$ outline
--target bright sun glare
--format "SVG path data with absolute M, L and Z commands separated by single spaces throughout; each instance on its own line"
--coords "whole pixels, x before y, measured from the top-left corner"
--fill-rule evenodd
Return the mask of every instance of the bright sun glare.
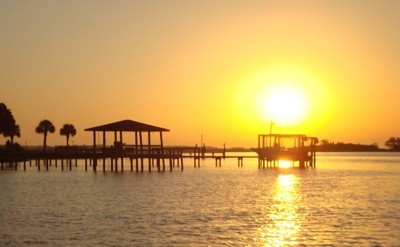
M 279 160 L 278 165 L 279 168 L 290 168 L 291 166 L 291 161 L 287 160 Z
M 283 84 L 283 83 L 267 87 L 261 92 L 260 92 L 257 104 L 258 110 L 263 119 L 276 122 L 276 124 L 283 125 L 295 125 L 300 123 L 306 119 L 310 109 L 310 105 L 309 100 L 306 93 L 302 89 L 298 87 L 294 84 Z

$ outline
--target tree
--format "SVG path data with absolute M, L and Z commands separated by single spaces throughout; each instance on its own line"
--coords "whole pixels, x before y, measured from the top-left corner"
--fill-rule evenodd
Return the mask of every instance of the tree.
M 14 143 L 14 138 L 15 136 L 20 137 L 20 126 L 16 124 L 15 123 L 15 122 L 5 130 L 3 134 L 6 137 L 10 137 L 10 142 L 12 146 Z
M 14 138 L 15 136 L 20 137 L 20 126 L 16 124 L 16 122 L 12 113 L 7 107 L 4 103 L 0 103 L 0 134 L 3 134 L 4 137 L 10 137 L 10 143 L 14 145 Z
M 320 145 L 329 145 L 330 143 L 328 139 L 323 139 L 320 141 Z
M 60 130 L 60 135 L 62 135 L 66 136 L 66 143 L 68 147 L 69 145 L 69 138 L 70 136 L 74 136 L 76 135 L 76 131 L 75 127 L 71 124 L 64 124 L 62 128 Z
M 43 145 L 43 151 L 46 151 L 46 147 L 47 135 L 49 133 L 53 133 L 55 132 L 55 128 L 54 126 L 49 120 L 45 119 L 46 120 L 42 120 L 36 128 L 36 133 L 45 135 L 44 136 Z
M 4 132 L 10 124 L 10 123 L 12 120 L 13 119 L 11 111 L 10 111 L 4 103 L 0 103 L 0 134 L 4 134 Z
M 390 149 L 394 151 L 400 151 L 400 138 L 398 137 L 391 137 L 385 142 L 385 146 L 386 146 Z

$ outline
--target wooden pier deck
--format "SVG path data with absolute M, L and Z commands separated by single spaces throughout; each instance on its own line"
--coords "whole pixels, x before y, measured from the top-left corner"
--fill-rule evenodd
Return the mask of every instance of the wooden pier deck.
M 63 170 L 71 170 L 74 162 L 76 167 L 79 160 L 83 160 L 85 170 L 91 169 L 94 171 L 100 170 L 121 171 L 127 170 L 134 171 L 154 170 L 161 171 L 165 171 L 168 165 L 171 172 L 176 166 L 180 171 L 184 169 L 184 160 L 193 159 L 193 163 L 194 167 L 200 167 L 202 160 L 214 159 L 216 168 L 222 166 L 222 160 L 231 159 L 237 159 L 237 167 L 243 167 L 244 159 L 258 159 L 258 168 L 279 168 L 279 160 L 286 160 L 291 161 L 292 167 L 306 168 L 308 167 L 312 168 L 316 168 L 316 155 L 315 149 L 316 139 L 303 136 L 304 135 L 259 135 L 259 147 L 251 150 L 253 152 L 228 152 L 224 149 L 189 147 L 165 147 L 153 145 L 149 150 L 147 146 L 142 146 L 126 145 L 122 147 L 102 146 L 96 148 L 58 147 L 53 150 L 45 152 L 42 151 L 28 150 L 12 153 L 0 153 L 0 160 L 1 170 L 5 169 L 7 165 L 16 169 L 22 164 L 25 171 L 28 163 L 31 167 L 33 162 L 38 170 L 44 169 L 49 171 L 49 166 L 59 167 Z M 281 139 L 292 139 L 294 147 L 284 147 Z
M 84 160 L 85 171 L 89 166 L 92 167 L 93 171 L 97 171 L 99 165 L 102 165 L 102 170 L 106 172 L 106 163 L 111 163 L 110 167 L 111 171 L 124 171 L 125 167 L 124 161 L 129 160 L 130 171 L 133 171 L 134 167 L 136 171 L 144 171 L 145 163 L 148 167 L 148 171 L 152 171 L 152 168 L 156 167 L 158 171 L 165 171 L 167 162 L 169 162 L 171 172 L 175 166 L 183 170 L 183 156 L 180 150 L 175 148 L 163 148 L 162 150 L 158 149 L 153 149 L 149 152 L 143 149 L 141 153 L 136 153 L 131 151 L 115 152 L 104 152 L 92 153 L 91 150 L 85 149 L 78 149 L 67 152 L 64 150 L 63 152 L 53 151 L 44 152 L 40 151 L 24 151 L 0 155 L 0 169 L 3 170 L 7 164 L 17 169 L 19 164 L 22 163 L 25 171 L 28 162 L 31 167 L 33 162 L 38 170 L 44 169 L 48 170 L 50 166 L 55 165 L 56 168 L 60 164 L 61 170 L 68 169 L 71 171 L 73 160 L 77 166 L 78 160 Z
M 287 160 L 292 161 L 292 167 L 295 167 L 297 161 L 299 168 L 315 168 L 315 152 L 311 156 L 308 152 L 303 152 L 283 150 L 278 151 L 266 149 L 262 150 L 253 149 L 254 152 L 226 152 L 221 149 L 217 151 L 214 149 L 209 151 L 201 152 L 201 149 L 195 147 L 193 148 L 171 148 L 155 149 L 151 152 L 137 153 L 131 151 L 123 152 L 115 152 L 109 151 L 104 153 L 100 152 L 93 154 L 91 149 L 78 149 L 71 152 L 63 152 L 51 151 L 44 153 L 41 151 L 27 151 L 11 154 L 13 155 L 0 155 L 0 170 L 10 168 L 17 170 L 19 166 L 26 170 L 28 165 L 37 167 L 37 170 L 49 170 L 49 166 L 53 166 L 58 167 L 62 170 L 72 170 L 72 166 L 77 166 L 79 160 L 83 161 L 85 170 L 120 171 L 150 171 L 154 170 L 161 171 L 167 170 L 172 171 L 176 168 L 180 170 L 184 170 L 184 160 L 192 160 L 193 167 L 201 167 L 201 160 L 214 160 L 215 166 L 222 167 L 222 160 L 237 160 L 237 167 L 243 167 L 245 159 L 258 159 L 258 168 L 279 168 L 279 160 Z M 304 167 L 301 166 L 304 160 Z

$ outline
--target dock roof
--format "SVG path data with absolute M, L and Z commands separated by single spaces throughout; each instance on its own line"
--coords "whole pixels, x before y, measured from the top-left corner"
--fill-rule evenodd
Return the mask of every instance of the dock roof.
M 89 128 L 85 129 L 85 131 L 98 131 L 113 132 L 117 131 L 132 132 L 158 132 L 163 131 L 161 132 L 171 131 L 168 129 L 151 125 L 131 120 L 123 120 L 116 122 L 107 124 Z
M 259 136 L 269 137 L 286 138 L 296 138 L 313 139 L 318 139 L 317 137 L 313 137 L 307 136 L 303 134 L 259 134 Z

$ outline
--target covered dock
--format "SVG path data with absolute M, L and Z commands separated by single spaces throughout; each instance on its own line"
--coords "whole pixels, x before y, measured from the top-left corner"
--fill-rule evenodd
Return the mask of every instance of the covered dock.
M 260 134 L 258 137 L 258 148 L 254 149 L 258 155 L 258 164 L 259 168 L 272 167 L 277 167 L 277 162 L 284 160 L 291 161 L 294 167 L 297 161 L 299 169 L 308 167 L 312 168 L 316 168 L 316 145 L 318 142 L 318 138 L 314 137 L 310 137 L 300 134 Z
M 168 129 L 147 124 L 131 120 L 120 121 L 98 126 L 85 129 L 85 131 L 93 132 L 92 160 L 93 158 L 93 170 L 97 169 L 98 160 L 103 160 L 103 170 L 105 170 L 106 159 L 111 159 L 111 170 L 118 170 L 118 161 L 120 158 L 121 164 L 121 170 L 123 170 L 124 164 L 124 159 L 129 158 L 131 167 L 134 159 L 137 171 L 140 163 L 141 170 L 143 171 L 145 159 L 148 161 L 148 170 L 151 171 L 152 166 L 156 165 L 159 171 L 162 163 L 162 170 L 165 170 L 165 159 L 169 159 L 171 171 L 176 160 L 179 167 L 179 160 L 181 163 L 181 168 L 183 168 L 183 162 L 182 153 L 179 149 L 171 148 L 165 148 L 163 142 L 163 132 L 168 132 Z M 114 138 L 113 142 L 107 144 L 107 133 L 111 133 Z M 125 132 L 125 138 L 126 144 L 123 140 Z

